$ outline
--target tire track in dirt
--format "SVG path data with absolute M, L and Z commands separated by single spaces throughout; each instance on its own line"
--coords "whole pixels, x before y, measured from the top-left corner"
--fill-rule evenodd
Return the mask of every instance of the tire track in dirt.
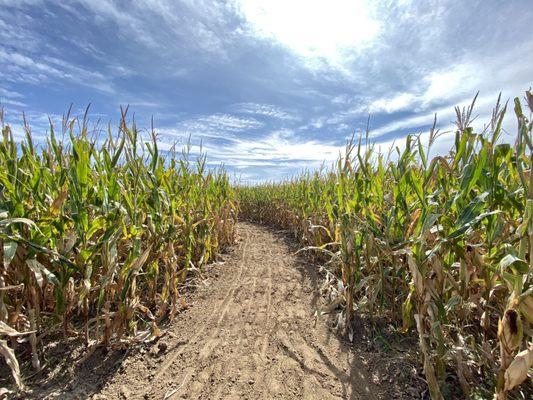
M 190 307 L 178 316 L 161 341 L 167 344 L 166 351 L 155 355 L 150 352 L 133 355 L 123 362 L 120 373 L 111 376 L 94 398 L 119 399 L 309 399 L 385 399 L 370 377 L 370 373 L 347 343 L 328 330 L 323 321 L 316 323 L 313 316 L 317 291 L 316 267 L 303 262 L 294 255 L 286 236 L 271 229 L 241 221 L 238 225 L 239 241 L 224 265 L 211 266 L 219 276 L 207 287 L 197 292 Z
M 218 312 L 220 316 L 216 324 L 219 325 L 226 312 L 232 297 L 239 286 L 239 281 L 242 276 L 244 269 L 244 261 L 246 254 L 247 243 L 248 243 L 247 237 L 245 237 L 244 244 L 242 250 L 242 261 L 239 265 L 239 273 L 233 280 L 231 289 L 221 303 L 214 308 L 211 314 L 210 318 L 214 318 Z M 185 347 L 168 358 L 167 359 L 154 376 L 154 380 L 162 376 L 181 354 L 187 350 L 187 347 Z M 194 343 L 207 328 L 207 323 L 201 327 L 189 342 Z M 208 340 L 205 346 L 207 346 L 210 340 Z

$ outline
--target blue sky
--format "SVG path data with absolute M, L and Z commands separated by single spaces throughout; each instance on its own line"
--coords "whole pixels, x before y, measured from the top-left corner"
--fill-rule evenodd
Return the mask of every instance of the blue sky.
M 0 0 L 0 98 L 7 120 L 20 135 L 20 114 L 25 111 L 37 140 L 45 135 L 48 117 L 57 122 L 72 102 L 78 114 L 90 102 L 92 121 L 117 122 L 120 105 L 129 105 L 140 127 L 148 127 L 153 115 L 162 149 L 186 143 L 189 136 L 194 145 L 202 144 L 211 165 L 225 164 L 228 170 L 245 181 L 279 179 L 336 159 L 348 136 L 363 131 L 370 114 L 371 138 L 384 149 L 408 134 L 426 132 L 436 111 L 441 130 L 451 130 L 455 105 L 466 105 L 478 90 L 478 124 L 486 123 L 500 90 L 505 99 L 522 95 L 533 83 L 533 6 L 531 1 L 382 1 L 336 0 L 202 1 L 146 0 L 124 1 L 100 0 L 74 0 L 66 2 L 39 0 Z M 444 151 L 452 144 L 452 132 L 441 137 L 435 151 Z M 514 118 L 509 117 L 505 125 L 511 138 Z

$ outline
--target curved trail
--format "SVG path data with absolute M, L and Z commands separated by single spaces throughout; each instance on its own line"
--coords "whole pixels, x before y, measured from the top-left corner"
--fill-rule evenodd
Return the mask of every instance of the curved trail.
M 177 317 L 166 337 L 162 339 L 169 347 L 160 355 L 147 354 L 125 360 L 120 372 L 111 377 L 93 398 L 170 399 L 367 399 L 382 398 L 360 359 L 320 321 L 316 324 L 313 315 L 318 300 L 317 277 L 313 266 L 304 264 L 295 257 L 284 237 L 270 229 L 248 223 L 240 223 L 238 227 L 240 240 L 225 264 L 214 267 L 219 269 L 219 276 L 205 289 L 200 290 L 191 307 Z

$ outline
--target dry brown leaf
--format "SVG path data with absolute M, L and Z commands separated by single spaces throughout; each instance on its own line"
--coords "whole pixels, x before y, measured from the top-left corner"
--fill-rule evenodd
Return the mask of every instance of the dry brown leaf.
M 533 348 L 531 348 L 518 353 L 515 357 L 505 372 L 505 390 L 507 391 L 512 389 L 522 383 L 526 379 L 528 375 L 528 371 L 533 365 Z
M 23 386 L 20 373 L 19 365 L 14 353 L 13 349 L 10 348 L 5 340 L 0 340 L 0 354 L 2 354 L 7 364 L 10 368 L 12 372 L 13 377 L 18 387 L 22 388 Z

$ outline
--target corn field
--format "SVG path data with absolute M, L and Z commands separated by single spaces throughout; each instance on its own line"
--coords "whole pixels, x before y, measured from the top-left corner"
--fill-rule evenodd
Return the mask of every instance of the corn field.
M 374 318 L 385 317 L 395 322 L 399 332 L 415 334 L 419 337 L 419 354 L 432 399 L 442 399 L 451 396 L 445 380 L 450 373 L 456 376 L 464 396 L 483 397 L 482 390 L 493 391 L 495 399 L 504 399 L 510 394 L 521 399 L 531 394 L 531 368 L 533 364 L 533 223 L 532 129 L 533 92 L 528 91 L 524 105 L 517 97 L 512 104 L 497 104 L 491 119 L 482 133 L 475 133 L 471 125 L 475 100 L 469 108 L 457 109 L 455 144 L 447 156 L 427 157 L 439 133 L 433 125 L 427 146 L 420 136 L 407 136 L 404 150 L 395 147 L 386 155 L 376 151 L 374 145 L 362 146 L 361 141 L 349 143 L 345 154 L 331 170 L 305 174 L 281 183 L 238 187 L 241 215 L 246 218 L 291 230 L 307 250 L 324 262 L 329 282 L 327 297 L 333 307 L 340 306 L 344 325 L 350 334 L 355 313 L 366 314 Z M 513 145 L 501 142 L 502 124 L 508 108 L 513 108 L 518 122 L 518 131 Z
M 0 111 L 2 134 L 0 145 L 0 352 L 11 369 L 14 380 L 19 387 L 23 386 L 17 354 L 20 349 L 30 354 L 33 368 L 40 370 L 40 343 L 52 334 L 79 338 L 88 346 L 119 345 L 160 336 L 160 322 L 173 318 L 186 304 L 178 291 L 189 271 L 196 270 L 213 259 L 219 250 L 233 242 L 236 217 L 234 192 L 224 171 L 206 170 L 204 156 L 190 162 L 186 153 L 159 152 L 155 131 L 139 131 L 134 122 L 128 123 L 124 110 L 118 132 L 89 130 L 87 117 L 80 119 L 65 115 L 59 134 L 52 125 L 45 144 L 35 145 L 28 125 L 24 124 L 25 138 L 18 144 L 9 125 L 5 125 Z

